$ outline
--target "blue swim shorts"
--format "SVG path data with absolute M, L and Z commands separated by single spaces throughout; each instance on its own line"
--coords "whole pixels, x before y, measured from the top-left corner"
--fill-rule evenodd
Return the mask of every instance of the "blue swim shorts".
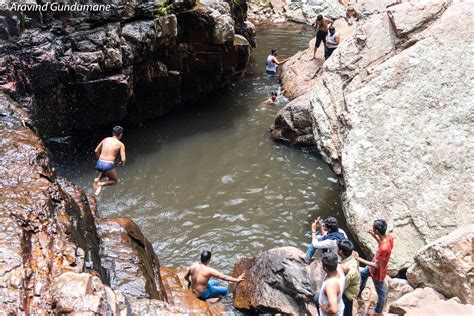
M 106 172 L 112 170 L 117 167 L 116 166 L 115 163 L 107 161 L 102 160 L 98 159 L 96 163 L 96 169 L 100 172 Z

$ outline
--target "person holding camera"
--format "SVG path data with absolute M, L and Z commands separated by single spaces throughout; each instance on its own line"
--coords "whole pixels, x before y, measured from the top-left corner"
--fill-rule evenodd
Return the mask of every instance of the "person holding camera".
M 324 252 L 329 252 L 333 253 L 337 255 L 338 251 L 338 247 L 337 244 L 338 240 L 347 239 L 346 233 L 341 229 L 339 229 L 337 219 L 333 217 L 329 217 L 323 220 L 319 216 L 312 224 L 312 242 L 308 246 L 305 258 L 304 257 L 305 262 L 309 264 L 312 260 L 313 255 L 320 249 Z

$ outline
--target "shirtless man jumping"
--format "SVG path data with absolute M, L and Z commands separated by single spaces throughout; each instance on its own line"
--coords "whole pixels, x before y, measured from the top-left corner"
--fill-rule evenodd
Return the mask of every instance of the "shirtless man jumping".
M 211 258 L 211 252 L 205 250 L 201 255 L 201 261 L 193 264 L 188 271 L 185 278 L 188 282 L 188 285 L 196 296 L 201 300 L 205 300 L 227 295 L 228 291 L 226 287 L 218 286 L 218 282 L 215 280 L 208 281 L 213 277 L 226 281 L 239 283 L 244 280 L 245 273 L 236 278 L 222 274 L 216 270 L 207 266 Z
M 121 167 L 126 163 L 125 146 L 120 140 L 123 134 L 123 129 L 120 125 L 113 128 L 113 137 L 108 137 L 102 140 L 95 150 L 96 158 L 97 156 L 96 168 L 99 172 L 99 174 L 94 180 L 93 186 L 95 190 L 96 195 L 100 194 L 103 186 L 113 185 L 118 182 L 117 174 L 115 170 L 116 166 L 115 162 L 117 154 L 120 153 L 121 160 L 117 165 Z M 99 181 L 105 177 L 109 179 L 106 181 Z

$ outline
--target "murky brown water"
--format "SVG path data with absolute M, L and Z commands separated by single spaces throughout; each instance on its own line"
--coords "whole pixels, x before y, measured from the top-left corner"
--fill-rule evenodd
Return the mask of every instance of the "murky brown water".
M 312 31 L 298 27 L 274 27 L 258 29 L 258 48 L 254 50 L 249 75 L 239 81 L 233 91 L 207 98 L 193 108 L 175 113 L 126 132 L 124 139 L 127 149 L 128 162 L 125 168 L 119 170 L 120 184 L 105 188 L 99 199 L 99 213 L 103 216 L 128 216 L 136 221 L 153 244 L 163 265 L 184 268 L 199 258 L 200 251 L 209 249 L 214 253 L 212 265 L 226 272 L 230 271 L 235 260 L 241 256 L 252 255 L 272 247 L 292 245 L 304 249 L 310 238 L 310 220 L 318 216 L 336 215 L 340 219 L 339 185 L 335 183 L 335 175 L 321 159 L 295 149 L 273 143 L 265 131 L 271 125 L 280 106 L 274 106 L 264 111 L 259 104 L 279 87 L 277 79 L 265 75 L 264 62 L 271 48 L 276 46 L 282 59 L 306 47 Z M 51 145 L 60 174 L 64 175 L 91 193 L 90 186 L 95 173 L 93 149 L 103 136 L 108 136 L 108 131 L 73 141 L 71 145 Z

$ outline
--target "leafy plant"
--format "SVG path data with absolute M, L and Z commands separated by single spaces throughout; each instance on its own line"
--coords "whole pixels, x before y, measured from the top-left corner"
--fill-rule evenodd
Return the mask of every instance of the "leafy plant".
M 168 4 L 170 5 L 163 5 L 158 7 L 157 10 L 157 14 L 162 15 L 168 15 L 172 13 L 173 11 L 173 4 Z

